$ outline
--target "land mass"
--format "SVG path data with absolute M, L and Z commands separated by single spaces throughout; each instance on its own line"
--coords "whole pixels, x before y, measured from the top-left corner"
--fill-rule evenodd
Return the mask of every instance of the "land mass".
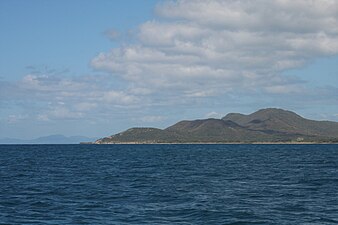
M 338 122 L 326 121 L 317 121 L 304 118 L 293 112 L 281 109 L 271 108 L 259 110 L 251 114 L 247 115 L 236 113 L 231 113 L 220 119 L 213 118 L 187 121 L 186 119 L 164 129 L 152 128 L 132 128 L 117 134 L 99 139 L 92 143 L 97 144 L 145 144 L 168 143 L 338 143 Z

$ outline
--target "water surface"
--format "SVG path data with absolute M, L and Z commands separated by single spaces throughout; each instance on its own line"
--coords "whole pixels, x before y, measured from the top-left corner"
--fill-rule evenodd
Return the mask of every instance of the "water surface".
M 338 145 L 0 145 L 0 224 L 338 224 Z

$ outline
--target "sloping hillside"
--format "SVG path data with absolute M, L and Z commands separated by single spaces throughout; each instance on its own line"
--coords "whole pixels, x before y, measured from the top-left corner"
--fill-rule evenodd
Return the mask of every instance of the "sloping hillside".
M 242 143 L 265 142 L 292 142 L 296 141 L 301 142 L 338 142 L 338 123 L 327 121 L 316 121 L 303 118 L 293 112 L 280 109 L 271 109 L 263 109 L 249 115 L 245 115 L 236 113 L 231 113 L 220 119 L 209 119 L 186 121 L 181 121 L 165 129 L 149 128 L 132 128 L 120 133 L 104 138 L 97 140 L 95 144 L 116 143 L 229 143 L 238 142 Z
M 317 121 L 306 119 L 300 116 L 293 112 L 280 109 L 263 109 L 249 115 L 237 114 L 233 113 L 229 114 L 222 118 L 224 120 L 230 120 L 248 129 L 257 130 L 274 131 L 287 133 L 292 134 L 299 134 L 311 136 L 332 137 L 338 137 L 338 122 L 322 121 Z

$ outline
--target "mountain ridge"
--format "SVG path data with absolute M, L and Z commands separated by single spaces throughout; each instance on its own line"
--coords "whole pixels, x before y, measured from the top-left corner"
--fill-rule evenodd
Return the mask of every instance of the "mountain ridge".
M 328 121 L 317 121 L 304 118 L 294 112 L 282 109 L 271 108 L 261 109 L 248 115 L 237 113 L 230 113 L 220 119 L 209 118 L 209 119 L 186 120 L 180 121 L 164 129 L 152 128 L 132 128 L 120 133 L 96 140 L 94 144 L 125 143 L 244 143 L 267 142 L 338 142 L 338 122 Z

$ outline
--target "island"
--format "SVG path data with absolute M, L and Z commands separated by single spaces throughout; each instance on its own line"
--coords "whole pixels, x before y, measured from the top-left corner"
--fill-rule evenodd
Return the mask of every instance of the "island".
M 164 129 L 152 128 L 132 128 L 122 132 L 96 140 L 93 144 L 200 144 L 198 143 L 206 144 L 225 143 L 223 144 L 261 143 L 338 143 L 338 122 L 328 121 L 317 121 L 304 118 L 294 112 L 275 108 L 262 109 L 248 115 L 237 113 L 230 113 L 220 119 L 208 118 L 210 119 L 188 120 L 184 120 L 177 123 Z

